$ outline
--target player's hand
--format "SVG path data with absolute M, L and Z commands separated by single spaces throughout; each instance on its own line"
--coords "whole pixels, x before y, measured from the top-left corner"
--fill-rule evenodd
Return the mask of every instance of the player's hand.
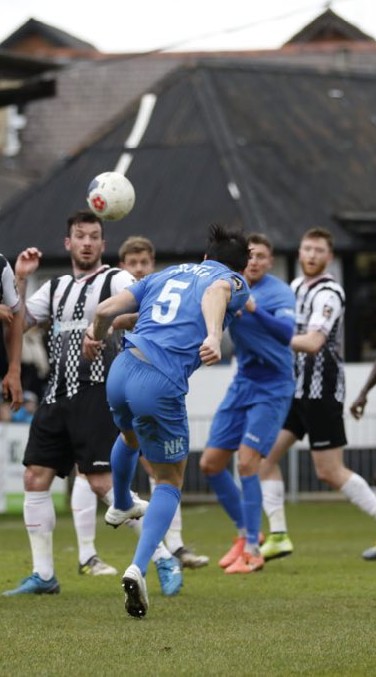
M 98 358 L 104 347 L 104 342 L 101 340 L 96 340 L 92 338 L 92 335 L 88 329 L 85 333 L 82 346 L 82 352 L 85 358 L 92 361 Z
M 255 312 L 256 308 L 256 303 L 254 297 L 251 295 L 250 295 L 244 307 L 245 307 L 246 310 L 251 313 Z
M 350 407 L 350 412 L 355 419 L 358 420 L 363 416 L 365 407 L 367 403 L 367 398 L 363 395 L 359 395 Z
M 12 323 L 13 319 L 13 314 L 11 310 L 8 306 L 4 304 L 0 304 L 0 322 L 3 322 L 9 325 Z
M 221 360 L 221 351 L 220 342 L 217 337 L 211 336 L 207 336 L 201 346 L 199 350 L 200 359 L 205 365 L 210 366 L 217 363 Z
M 19 372 L 8 371 L 4 377 L 2 383 L 2 392 L 3 398 L 5 402 L 9 402 L 11 410 L 16 411 L 20 408 L 23 402 L 23 394 Z
M 40 250 L 35 247 L 29 247 L 21 252 L 18 256 L 16 261 L 15 268 L 15 273 L 17 277 L 22 278 L 26 278 L 37 270 L 39 266 L 40 261 L 42 254 Z

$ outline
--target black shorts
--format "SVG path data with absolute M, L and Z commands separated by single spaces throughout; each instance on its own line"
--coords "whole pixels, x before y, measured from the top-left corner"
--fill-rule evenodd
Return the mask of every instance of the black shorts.
M 298 439 L 302 439 L 307 432 L 311 449 L 315 451 L 325 450 L 342 447 L 347 443 L 343 417 L 343 405 L 334 399 L 326 400 L 320 400 L 298 399 L 294 398 L 286 419 L 283 428 L 293 433 Z
M 52 404 L 42 404 L 35 414 L 30 427 L 29 437 L 23 461 L 23 465 L 37 465 L 54 469 L 59 477 L 66 477 L 70 472 L 76 462 L 80 472 L 86 474 L 110 472 L 110 456 L 112 446 L 118 434 L 118 430 L 114 425 L 106 398 L 105 385 L 99 384 L 94 386 L 90 386 L 80 391 L 70 399 L 64 397 L 58 398 L 57 402 Z

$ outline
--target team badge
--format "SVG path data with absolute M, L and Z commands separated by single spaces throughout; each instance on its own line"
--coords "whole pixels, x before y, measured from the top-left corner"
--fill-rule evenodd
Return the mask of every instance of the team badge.
M 240 290 L 244 287 L 244 283 L 242 279 L 234 275 L 232 276 L 231 277 L 232 282 L 233 281 L 235 289 L 235 291 L 239 291 Z
M 324 305 L 322 313 L 323 315 L 326 319 L 330 319 L 332 315 L 333 311 L 333 309 L 331 306 L 325 305 Z

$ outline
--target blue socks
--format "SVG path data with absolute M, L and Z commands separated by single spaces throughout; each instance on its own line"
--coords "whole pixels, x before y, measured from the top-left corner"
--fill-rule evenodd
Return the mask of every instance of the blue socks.
M 207 475 L 207 479 L 210 486 L 217 496 L 218 499 L 222 506 L 238 529 L 241 529 L 245 527 L 242 505 L 241 494 L 230 472 L 226 469 L 217 474 Z
M 258 544 L 260 525 L 261 527 L 262 511 L 262 494 L 260 481 L 258 475 L 253 475 L 240 478 L 242 487 L 243 497 L 243 501 L 244 519 L 247 532 L 246 537 L 247 542 L 253 545 Z
M 157 484 L 151 497 L 150 502 L 144 517 L 141 533 L 132 563 L 138 566 L 143 576 L 145 576 L 149 562 L 158 544 L 164 537 L 170 525 L 181 498 L 181 492 L 178 488 L 168 484 Z
M 111 466 L 113 482 L 114 498 L 114 507 L 121 510 L 127 510 L 131 507 L 133 502 L 131 497 L 130 490 L 139 457 L 139 449 L 135 450 L 130 447 L 124 442 L 123 437 L 119 434 L 112 448 L 111 455 Z

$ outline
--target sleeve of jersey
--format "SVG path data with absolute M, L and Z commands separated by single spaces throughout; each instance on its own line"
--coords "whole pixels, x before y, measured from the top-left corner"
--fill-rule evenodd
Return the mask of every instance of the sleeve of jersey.
M 125 289 L 128 289 L 136 281 L 133 276 L 126 270 L 120 270 L 118 274 L 113 276 L 111 283 L 111 290 L 113 294 L 117 294 Z
M 147 282 L 147 278 L 146 278 L 134 283 L 127 287 L 128 290 L 132 293 L 136 300 L 138 305 L 140 305 L 140 304 L 145 292 Z
M 243 308 L 249 297 L 250 289 L 245 279 L 241 275 L 233 273 L 228 280 L 230 282 L 232 289 L 231 299 L 228 308 L 230 312 L 235 313 Z
M 7 305 L 13 312 L 17 312 L 19 310 L 21 303 L 20 297 L 16 286 L 14 273 L 9 263 L 7 262 L 3 272 L 2 278 L 3 296 L 3 303 Z
M 26 320 L 28 325 L 31 326 L 34 324 L 40 324 L 50 319 L 50 289 L 51 281 L 48 281 L 39 288 L 26 302 Z
M 294 316 L 290 313 L 283 314 L 283 316 L 276 316 L 257 306 L 254 315 L 258 320 L 268 331 L 271 335 L 284 345 L 289 345 L 293 335 L 295 326 L 295 321 Z
M 314 330 L 323 332 L 327 337 L 328 336 L 334 324 L 341 315 L 343 304 L 338 294 L 329 290 L 324 290 L 317 294 L 314 300 L 312 313 L 308 325 L 308 331 Z

